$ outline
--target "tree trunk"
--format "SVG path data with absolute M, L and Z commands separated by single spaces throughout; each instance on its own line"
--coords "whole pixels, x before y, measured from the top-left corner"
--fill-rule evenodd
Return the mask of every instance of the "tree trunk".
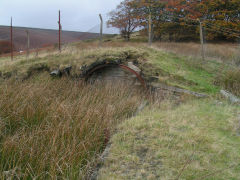
M 130 33 L 127 33 L 127 41 L 130 41 Z
M 171 31 L 169 34 L 169 41 L 172 42 L 173 40 L 173 33 Z

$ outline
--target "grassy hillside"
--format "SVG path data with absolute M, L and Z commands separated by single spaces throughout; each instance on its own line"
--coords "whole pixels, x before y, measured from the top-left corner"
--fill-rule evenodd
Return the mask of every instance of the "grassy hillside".
M 161 178 L 170 179 L 178 177 L 185 179 L 193 179 L 227 168 L 221 174 L 217 173 L 216 178 L 236 179 L 239 175 L 239 154 L 238 119 L 239 107 L 230 104 L 219 97 L 219 89 L 225 88 L 233 92 L 239 92 L 239 71 L 236 64 L 213 58 L 202 61 L 198 56 L 194 57 L 177 53 L 160 47 L 157 43 L 150 47 L 143 43 L 107 41 L 100 47 L 97 41 L 87 42 L 79 42 L 65 45 L 61 54 L 56 50 L 52 51 L 44 50 L 38 54 L 32 53 L 28 59 L 24 56 L 17 56 L 13 62 L 7 57 L 0 57 L 0 174 L 0 178 L 43 179 L 72 179 L 89 178 L 99 161 L 99 156 L 103 151 L 111 135 L 115 134 L 111 140 L 110 154 L 100 173 L 102 179 L 140 178 L 151 179 Z M 124 63 L 132 61 L 139 66 L 146 81 L 153 86 L 160 83 L 210 95 L 205 100 L 195 99 L 183 95 L 176 100 L 171 100 L 163 101 L 153 94 L 148 96 L 139 90 L 126 83 L 105 83 L 87 84 L 80 79 L 85 67 L 100 61 L 120 61 Z M 63 69 L 68 66 L 72 66 L 71 75 L 61 79 L 49 77 L 49 72 L 56 69 Z M 135 113 L 140 104 L 147 99 L 149 103 L 144 112 L 129 120 Z
M 205 99 L 207 100 L 192 100 L 177 106 L 173 103 L 168 101 L 162 102 L 159 108 L 155 106 L 149 107 L 136 117 L 126 121 L 119 126 L 118 131 L 111 140 L 111 145 L 110 152 L 100 172 L 100 179 L 200 179 L 231 179 L 238 180 L 240 175 L 240 139 L 239 135 L 240 131 L 237 126 L 239 123 L 238 115 L 240 111 L 239 107 L 229 105 L 225 102 L 220 103 L 220 101 Z

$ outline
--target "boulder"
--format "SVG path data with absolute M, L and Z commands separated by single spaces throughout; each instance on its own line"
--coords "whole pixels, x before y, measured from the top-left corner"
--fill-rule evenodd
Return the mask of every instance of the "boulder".
M 179 94 L 185 94 L 197 97 L 198 98 L 205 98 L 209 96 L 205 94 L 204 94 L 191 91 L 188 90 L 175 87 L 166 85 L 161 83 L 155 83 L 150 85 L 153 87 L 151 88 L 159 90 L 163 90 L 176 93 Z
M 55 70 L 50 73 L 51 76 L 54 77 L 61 77 L 62 74 L 60 70 L 58 69 L 59 70 Z

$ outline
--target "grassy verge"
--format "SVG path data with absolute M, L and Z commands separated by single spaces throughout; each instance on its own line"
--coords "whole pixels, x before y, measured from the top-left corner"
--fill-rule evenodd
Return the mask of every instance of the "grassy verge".
M 142 95 L 136 90 L 131 89 L 128 85 L 120 83 L 108 84 L 97 83 L 93 85 L 88 85 L 67 79 L 51 79 L 48 74 L 44 74 L 35 76 L 24 82 L 18 82 L 14 80 L 1 83 L 0 88 L 0 179 L 14 178 L 25 179 L 60 179 L 77 179 L 87 177 L 92 166 L 95 165 L 97 156 L 104 149 L 108 132 L 112 130 L 118 122 L 132 115 L 141 101 Z
M 118 133 L 113 136 L 111 143 L 112 143 L 109 156 L 108 156 L 104 165 L 100 172 L 100 179 L 220 179 L 238 179 L 240 175 L 240 137 L 237 136 L 239 129 L 237 129 L 238 121 L 237 116 L 240 111 L 235 107 L 222 103 L 206 100 L 194 100 L 185 103 L 176 107 L 176 106 L 169 102 L 165 102 L 158 108 L 148 108 L 138 116 L 122 123 L 119 127 Z

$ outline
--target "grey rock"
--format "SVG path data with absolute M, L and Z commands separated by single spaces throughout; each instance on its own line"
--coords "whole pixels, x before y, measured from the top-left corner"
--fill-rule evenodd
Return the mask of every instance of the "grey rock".
M 69 66 L 63 69 L 63 73 L 67 75 L 71 75 L 70 74 L 72 67 L 72 66 Z
M 240 99 L 231 93 L 225 90 L 221 90 L 220 93 L 232 103 L 235 104 L 239 104 L 240 106 Z
M 60 77 L 62 74 L 60 70 L 55 70 L 53 71 L 49 74 L 53 77 Z
M 170 91 L 176 93 L 182 94 L 186 94 L 194 96 L 198 98 L 205 98 L 209 96 L 205 94 L 204 94 L 191 91 L 184 89 L 179 88 L 171 86 L 168 86 L 164 84 L 160 83 L 155 83 L 151 85 L 153 86 L 151 87 L 154 87 L 154 89 L 157 89 Z

